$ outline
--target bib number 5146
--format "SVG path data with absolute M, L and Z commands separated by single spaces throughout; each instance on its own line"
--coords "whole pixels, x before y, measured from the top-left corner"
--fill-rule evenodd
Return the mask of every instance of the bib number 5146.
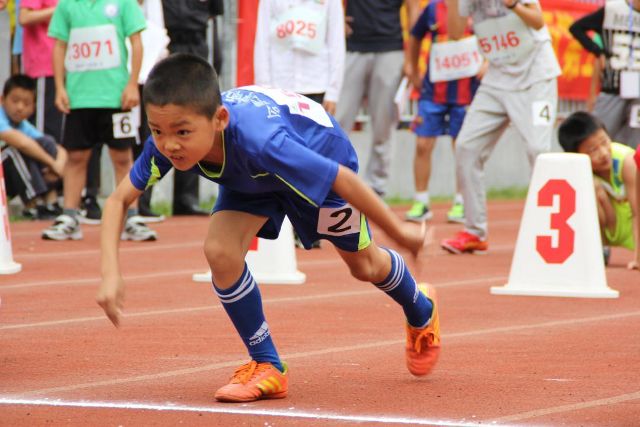
M 557 241 L 554 246 L 552 236 L 536 236 L 536 250 L 548 264 L 562 264 L 574 253 L 575 232 L 567 222 L 575 212 L 576 206 L 576 194 L 575 190 L 566 180 L 560 179 L 551 179 L 539 190 L 538 194 L 537 205 L 540 207 L 553 207 L 554 196 L 558 197 L 559 204 L 557 212 L 552 213 L 550 217 L 550 229 L 557 231 Z

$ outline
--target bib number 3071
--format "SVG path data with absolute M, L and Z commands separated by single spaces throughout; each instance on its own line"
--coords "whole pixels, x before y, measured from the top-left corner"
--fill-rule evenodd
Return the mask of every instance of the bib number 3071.
M 538 194 L 537 205 L 540 207 L 554 207 L 554 197 L 558 198 L 558 210 L 550 215 L 550 229 L 556 232 L 557 236 L 555 245 L 552 236 L 536 236 L 536 250 L 548 264 L 562 264 L 573 254 L 575 241 L 575 232 L 568 222 L 576 210 L 576 194 L 575 190 L 566 180 L 560 179 L 551 179 L 539 190 Z

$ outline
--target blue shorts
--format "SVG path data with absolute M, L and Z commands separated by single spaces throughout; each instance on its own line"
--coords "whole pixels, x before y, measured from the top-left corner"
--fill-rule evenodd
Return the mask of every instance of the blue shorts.
M 327 240 L 343 251 L 354 252 L 367 248 L 371 241 L 371 232 L 365 216 L 359 212 L 336 194 L 331 191 L 320 207 L 315 207 L 294 193 L 279 192 L 259 194 L 252 194 L 242 193 L 227 189 L 220 184 L 219 193 L 213 212 L 228 210 L 244 212 L 259 216 L 268 217 L 267 221 L 256 236 L 267 239 L 277 239 L 285 214 L 289 218 L 294 228 L 305 248 L 310 249 L 313 242 L 323 239 Z
M 417 124 L 414 130 L 416 135 L 424 137 L 435 137 L 445 135 L 449 135 L 456 138 L 461 128 L 466 112 L 466 106 L 454 104 L 439 104 L 432 101 L 424 100 L 418 101 L 418 115 L 416 118 Z

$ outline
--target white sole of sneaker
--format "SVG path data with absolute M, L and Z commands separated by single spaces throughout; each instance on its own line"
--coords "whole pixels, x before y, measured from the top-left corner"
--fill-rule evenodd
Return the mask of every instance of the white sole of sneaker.
M 58 235 L 50 235 L 46 233 L 42 233 L 42 238 L 45 240 L 53 240 L 57 241 L 74 240 L 81 240 L 83 239 L 83 235 L 81 231 L 77 231 L 79 232 L 75 232 L 70 235 L 66 235 L 62 236 Z
M 433 218 L 433 212 L 428 212 L 428 213 L 420 217 L 411 217 L 405 216 L 405 220 L 411 222 L 419 223 L 430 220 Z

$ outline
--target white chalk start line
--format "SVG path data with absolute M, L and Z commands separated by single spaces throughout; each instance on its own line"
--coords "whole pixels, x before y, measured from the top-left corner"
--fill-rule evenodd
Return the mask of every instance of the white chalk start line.
M 399 424 L 437 426 L 477 426 L 479 423 L 472 423 L 419 418 L 385 416 L 381 415 L 344 415 L 332 413 L 288 410 L 276 410 L 229 407 L 228 405 L 214 406 L 188 406 L 169 403 L 163 404 L 126 402 L 80 401 L 53 399 L 26 399 L 0 398 L 0 405 L 15 405 L 78 408 L 160 411 L 207 413 L 234 415 L 267 416 L 272 417 L 307 419 L 328 421 L 361 422 L 388 424 Z

